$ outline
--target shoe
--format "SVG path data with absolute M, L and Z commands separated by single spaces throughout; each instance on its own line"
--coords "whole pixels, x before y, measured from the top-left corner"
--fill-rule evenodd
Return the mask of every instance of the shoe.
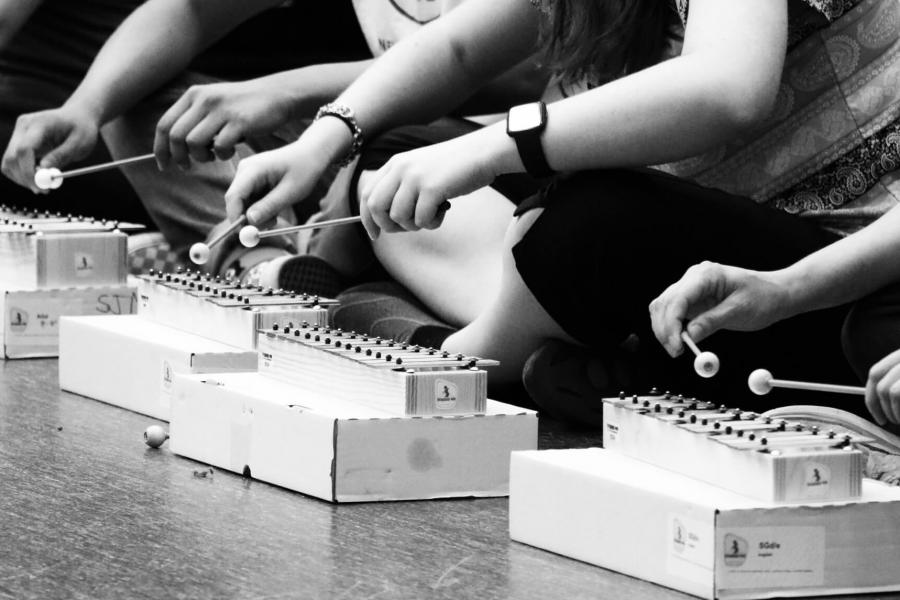
M 853 433 L 870 439 L 872 441 L 858 444 L 857 448 L 866 453 L 867 461 L 864 476 L 895 485 L 900 485 L 900 437 L 861 417 L 840 409 L 828 407 L 808 405 L 794 405 L 774 409 L 763 413 L 762 416 L 799 421 L 822 428 L 835 429 L 839 434 L 843 431 Z
M 364 332 L 371 335 L 432 348 L 439 348 L 444 339 L 457 330 L 433 316 L 411 293 L 398 283 L 390 281 L 380 281 L 363 284 L 347 289 L 338 295 L 339 305 L 333 308 L 330 315 L 333 326 L 350 331 Z
M 185 263 L 183 257 L 172 249 L 161 233 L 155 232 L 149 232 L 129 235 L 127 239 L 127 260 L 129 275 L 139 275 L 145 273 L 151 269 L 164 272 L 172 272 Z
M 602 427 L 603 399 L 631 386 L 631 377 L 627 366 L 623 361 L 607 360 L 580 347 L 552 339 L 530 355 L 523 368 L 523 385 L 534 402 L 545 412 L 556 419 L 585 427 L 596 428 Z
M 347 287 L 342 276 L 326 260 L 310 255 L 300 255 L 271 261 L 268 267 L 267 281 L 272 280 L 271 284 L 262 284 L 281 289 L 316 295 L 323 297 L 334 298 Z
M 220 277 L 235 279 L 242 284 L 257 286 L 262 285 L 261 281 L 267 273 L 267 263 L 279 258 L 290 257 L 291 253 L 282 248 L 271 246 L 258 246 L 250 249 L 238 246 L 234 248 L 230 254 L 226 257 L 218 273 Z M 267 285 L 263 287 L 277 287 L 275 286 Z

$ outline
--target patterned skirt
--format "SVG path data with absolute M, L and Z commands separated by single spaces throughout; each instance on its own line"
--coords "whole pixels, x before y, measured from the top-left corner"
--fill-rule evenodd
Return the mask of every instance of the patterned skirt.
M 661 166 L 661 170 L 751 199 L 774 208 L 815 220 L 821 226 L 842 235 L 861 229 L 896 205 L 900 196 L 900 0 L 864 0 L 826 28 L 815 32 L 789 51 L 775 107 L 767 121 L 751 133 L 703 155 Z

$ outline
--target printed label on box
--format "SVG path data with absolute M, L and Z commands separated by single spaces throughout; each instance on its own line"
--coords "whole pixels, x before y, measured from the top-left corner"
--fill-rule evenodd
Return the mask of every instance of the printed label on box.
M 670 575 L 676 575 L 682 578 L 702 584 L 709 582 L 713 565 L 712 559 L 714 538 L 711 524 L 707 524 L 699 520 L 686 517 L 682 515 L 670 514 L 668 519 L 669 527 L 667 538 L 665 542 L 669 550 L 667 554 L 667 570 Z
M 168 404 L 171 402 L 172 394 L 172 386 L 175 382 L 175 373 L 170 362 L 164 358 L 162 362 L 162 379 L 160 383 L 160 399 L 163 404 Z
M 76 252 L 74 255 L 74 267 L 76 276 L 82 278 L 91 276 L 95 267 L 94 259 L 91 255 L 86 253 Z
M 717 580 L 719 589 L 743 589 L 790 588 L 820 586 L 824 583 L 825 527 L 785 527 L 760 527 L 730 528 L 720 533 L 717 548 Z

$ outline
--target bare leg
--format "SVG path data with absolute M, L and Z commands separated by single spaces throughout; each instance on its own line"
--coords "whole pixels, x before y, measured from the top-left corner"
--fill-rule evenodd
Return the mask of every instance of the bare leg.
M 443 349 L 500 360 L 501 365 L 491 370 L 491 382 L 496 383 L 507 383 L 521 380 L 523 366 L 529 355 L 548 339 L 557 339 L 577 344 L 540 305 L 519 275 L 511 252 L 512 248 L 528 230 L 544 209 L 534 209 L 511 222 L 505 237 L 502 258 L 502 274 L 495 292 L 475 319 L 463 329 L 447 338 L 443 345 Z
M 443 320 L 457 326 L 466 326 L 482 313 L 499 291 L 504 243 L 504 235 L 515 207 L 503 196 L 491 188 L 484 188 L 473 193 L 453 200 L 441 227 L 437 230 L 381 235 L 373 245 L 376 256 L 387 271 Z M 365 172 L 360 179 L 359 188 L 363 188 L 371 172 Z

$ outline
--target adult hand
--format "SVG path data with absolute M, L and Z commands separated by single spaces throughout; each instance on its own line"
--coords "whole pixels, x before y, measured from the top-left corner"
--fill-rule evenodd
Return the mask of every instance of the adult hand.
M 48 168 L 52 167 L 61 168 L 90 154 L 97 142 L 99 131 L 99 124 L 95 118 L 86 112 L 66 107 L 21 115 L 17 120 L 16 125 L 2 159 L 2 173 L 13 181 L 35 192 L 40 192 L 34 181 L 36 167 Z
M 190 87 L 162 117 L 157 125 L 154 143 L 154 152 L 161 169 L 173 162 L 186 169 L 190 167 L 191 159 L 198 162 L 208 162 L 217 158 L 224 160 L 233 156 L 236 145 L 245 139 L 274 132 L 292 117 L 291 98 L 272 78 L 262 78 L 243 82 L 207 84 Z
M 877 423 L 883 426 L 888 422 L 900 424 L 900 349 L 890 354 L 877 363 L 870 369 L 866 387 L 865 403 L 868 409 Z
M 377 172 L 361 193 L 360 210 L 363 224 L 372 240 L 377 238 L 381 231 L 396 232 L 438 228 L 442 223 L 447 201 L 488 185 L 496 178 L 488 160 L 483 159 L 476 132 L 445 142 L 395 155 Z
M 670 286 L 650 304 L 651 323 L 655 335 L 671 356 L 677 356 L 684 351 L 680 333 L 685 329 L 697 343 L 720 329 L 740 331 L 753 331 L 761 329 L 787 316 L 786 308 L 790 303 L 790 289 L 787 282 L 781 280 L 778 272 L 761 272 L 709 262 L 703 262 L 688 269 L 680 280 Z

